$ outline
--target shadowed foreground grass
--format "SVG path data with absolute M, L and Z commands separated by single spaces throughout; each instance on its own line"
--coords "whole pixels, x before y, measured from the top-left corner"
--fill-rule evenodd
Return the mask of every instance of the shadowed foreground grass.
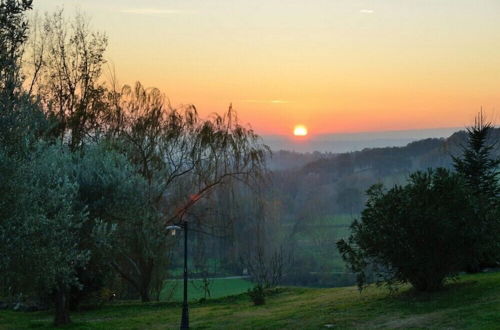
M 203 304 L 192 304 L 190 311 L 192 328 L 205 329 L 274 329 L 363 328 L 440 328 L 459 329 L 463 328 L 486 329 L 500 328 L 500 273 L 465 275 L 456 282 L 449 284 L 444 291 L 432 294 L 417 294 L 407 288 L 401 289 L 399 293 L 390 295 L 386 289 L 373 287 L 366 290 L 360 295 L 355 287 L 326 289 L 287 288 L 281 289 L 268 298 L 266 305 L 255 307 L 250 303 L 246 294 L 211 300 Z M 121 304 L 117 303 L 95 310 L 72 314 L 73 323 L 67 329 L 159 329 L 178 328 L 180 319 L 180 303 L 167 303 L 145 304 L 135 303 Z M 0 329 L 50 328 L 51 314 L 44 312 L 28 313 L 5 311 L 0 311 Z

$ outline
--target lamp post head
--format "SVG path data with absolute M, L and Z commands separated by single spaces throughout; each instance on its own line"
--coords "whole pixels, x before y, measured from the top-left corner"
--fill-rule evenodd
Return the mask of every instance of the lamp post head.
M 165 230 L 170 231 L 172 232 L 172 236 L 175 236 L 176 232 L 176 230 L 181 230 L 182 228 L 181 226 L 175 225 L 169 225 L 171 226 L 166 226 Z

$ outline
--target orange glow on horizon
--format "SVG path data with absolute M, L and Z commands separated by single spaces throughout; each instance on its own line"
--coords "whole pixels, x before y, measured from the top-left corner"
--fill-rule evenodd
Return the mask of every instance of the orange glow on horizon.
M 91 18 L 91 29 L 107 33 L 109 44 L 105 57 L 117 74 L 118 85 L 140 83 L 147 87 L 157 87 L 164 93 L 173 107 L 194 103 L 203 119 L 215 112 L 222 114 L 231 103 L 237 112 L 240 124 L 250 126 L 259 135 L 282 135 L 304 142 L 324 134 L 463 127 L 472 123 L 476 113 L 482 106 L 489 118 L 498 122 L 500 103 L 500 18 L 500 1 L 467 1 L 445 0 L 435 2 L 375 0 L 367 8 L 351 0 L 325 1 L 319 5 L 313 2 L 288 2 L 269 0 L 256 5 L 252 2 L 236 0 L 230 2 L 186 1 L 51 0 L 34 2 L 35 10 L 53 12 L 65 4 L 70 18 L 75 5 Z M 293 134 L 296 123 L 307 123 L 308 135 Z

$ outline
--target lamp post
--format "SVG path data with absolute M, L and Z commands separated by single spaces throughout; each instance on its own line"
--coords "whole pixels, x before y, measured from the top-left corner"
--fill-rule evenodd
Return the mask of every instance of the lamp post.
M 172 230 L 175 236 L 175 230 L 184 229 L 184 270 L 183 279 L 184 283 L 183 294 L 183 302 L 182 315 L 180 329 L 189 329 L 189 317 L 188 300 L 187 287 L 188 283 L 187 260 L 188 250 L 187 246 L 188 234 L 188 222 L 184 221 L 181 225 L 173 225 L 165 227 L 168 230 Z

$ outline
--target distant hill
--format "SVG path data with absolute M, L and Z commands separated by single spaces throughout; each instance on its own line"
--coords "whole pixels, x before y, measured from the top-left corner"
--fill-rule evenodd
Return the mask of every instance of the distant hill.
M 451 155 L 461 155 L 461 145 L 465 143 L 466 135 L 465 129 L 453 132 L 445 138 L 435 138 L 431 137 L 407 142 L 403 146 L 365 147 L 349 152 L 336 153 L 332 152 L 307 152 L 303 153 L 292 151 L 281 150 L 274 153 L 269 165 L 272 170 L 291 169 L 304 167 L 303 171 L 331 171 L 335 169 L 345 169 L 349 168 L 353 171 L 361 171 L 371 169 L 381 175 L 402 171 L 410 171 L 440 166 L 449 167 L 452 162 Z M 500 140 L 500 128 L 495 128 L 490 137 L 492 142 Z M 500 155 L 500 145 L 496 144 L 495 153 Z M 365 140 L 360 140 L 356 143 L 361 143 Z M 377 143 L 382 140 L 378 140 L 372 143 Z M 394 139 L 393 142 L 400 141 Z
M 371 171 L 377 176 L 384 176 L 403 172 L 411 172 L 417 170 L 424 170 L 428 168 L 443 167 L 452 167 L 452 156 L 460 156 L 462 152 L 462 147 L 466 142 L 466 131 L 457 131 L 447 138 L 430 138 L 416 141 L 409 143 L 405 146 L 401 147 L 367 148 L 360 151 L 330 155 L 326 155 L 305 165 L 302 170 L 305 172 L 330 172 L 336 169 L 339 175 L 345 174 L 347 172 L 352 173 L 366 171 Z M 494 141 L 500 141 L 500 128 L 495 128 L 490 136 L 490 143 L 495 145 L 494 152 L 495 155 L 500 155 L 500 145 Z
M 296 219 L 300 217 L 314 219 L 321 214 L 331 216 L 347 214 L 357 215 L 363 209 L 366 199 L 365 191 L 372 185 L 376 183 L 384 183 L 388 188 L 396 184 L 403 184 L 407 181 L 409 174 L 415 171 L 438 167 L 453 168 L 452 155 L 459 156 L 463 153 L 461 146 L 466 143 L 466 131 L 459 131 L 446 138 L 431 138 L 415 141 L 401 147 L 368 148 L 358 151 L 338 154 L 330 153 L 307 153 L 303 154 L 286 151 L 276 152 L 270 162 L 274 195 L 280 197 L 287 219 Z M 491 135 L 491 143 L 500 140 L 500 128 L 496 128 Z M 500 143 L 496 143 L 493 154 L 500 157 Z
M 406 130 L 396 131 L 372 132 L 313 135 L 305 139 L 298 140 L 284 135 L 267 135 L 263 136 L 264 142 L 274 151 L 284 150 L 303 153 L 312 153 L 316 152 L 331 153 L 340 153 L 358 151 L 367 148 L 376 148 L 383 147 L 404 146 L 411 142 L 427 138 L 441 138 L 449 136 L 461 128 L 440 128 L 438 129 Z

